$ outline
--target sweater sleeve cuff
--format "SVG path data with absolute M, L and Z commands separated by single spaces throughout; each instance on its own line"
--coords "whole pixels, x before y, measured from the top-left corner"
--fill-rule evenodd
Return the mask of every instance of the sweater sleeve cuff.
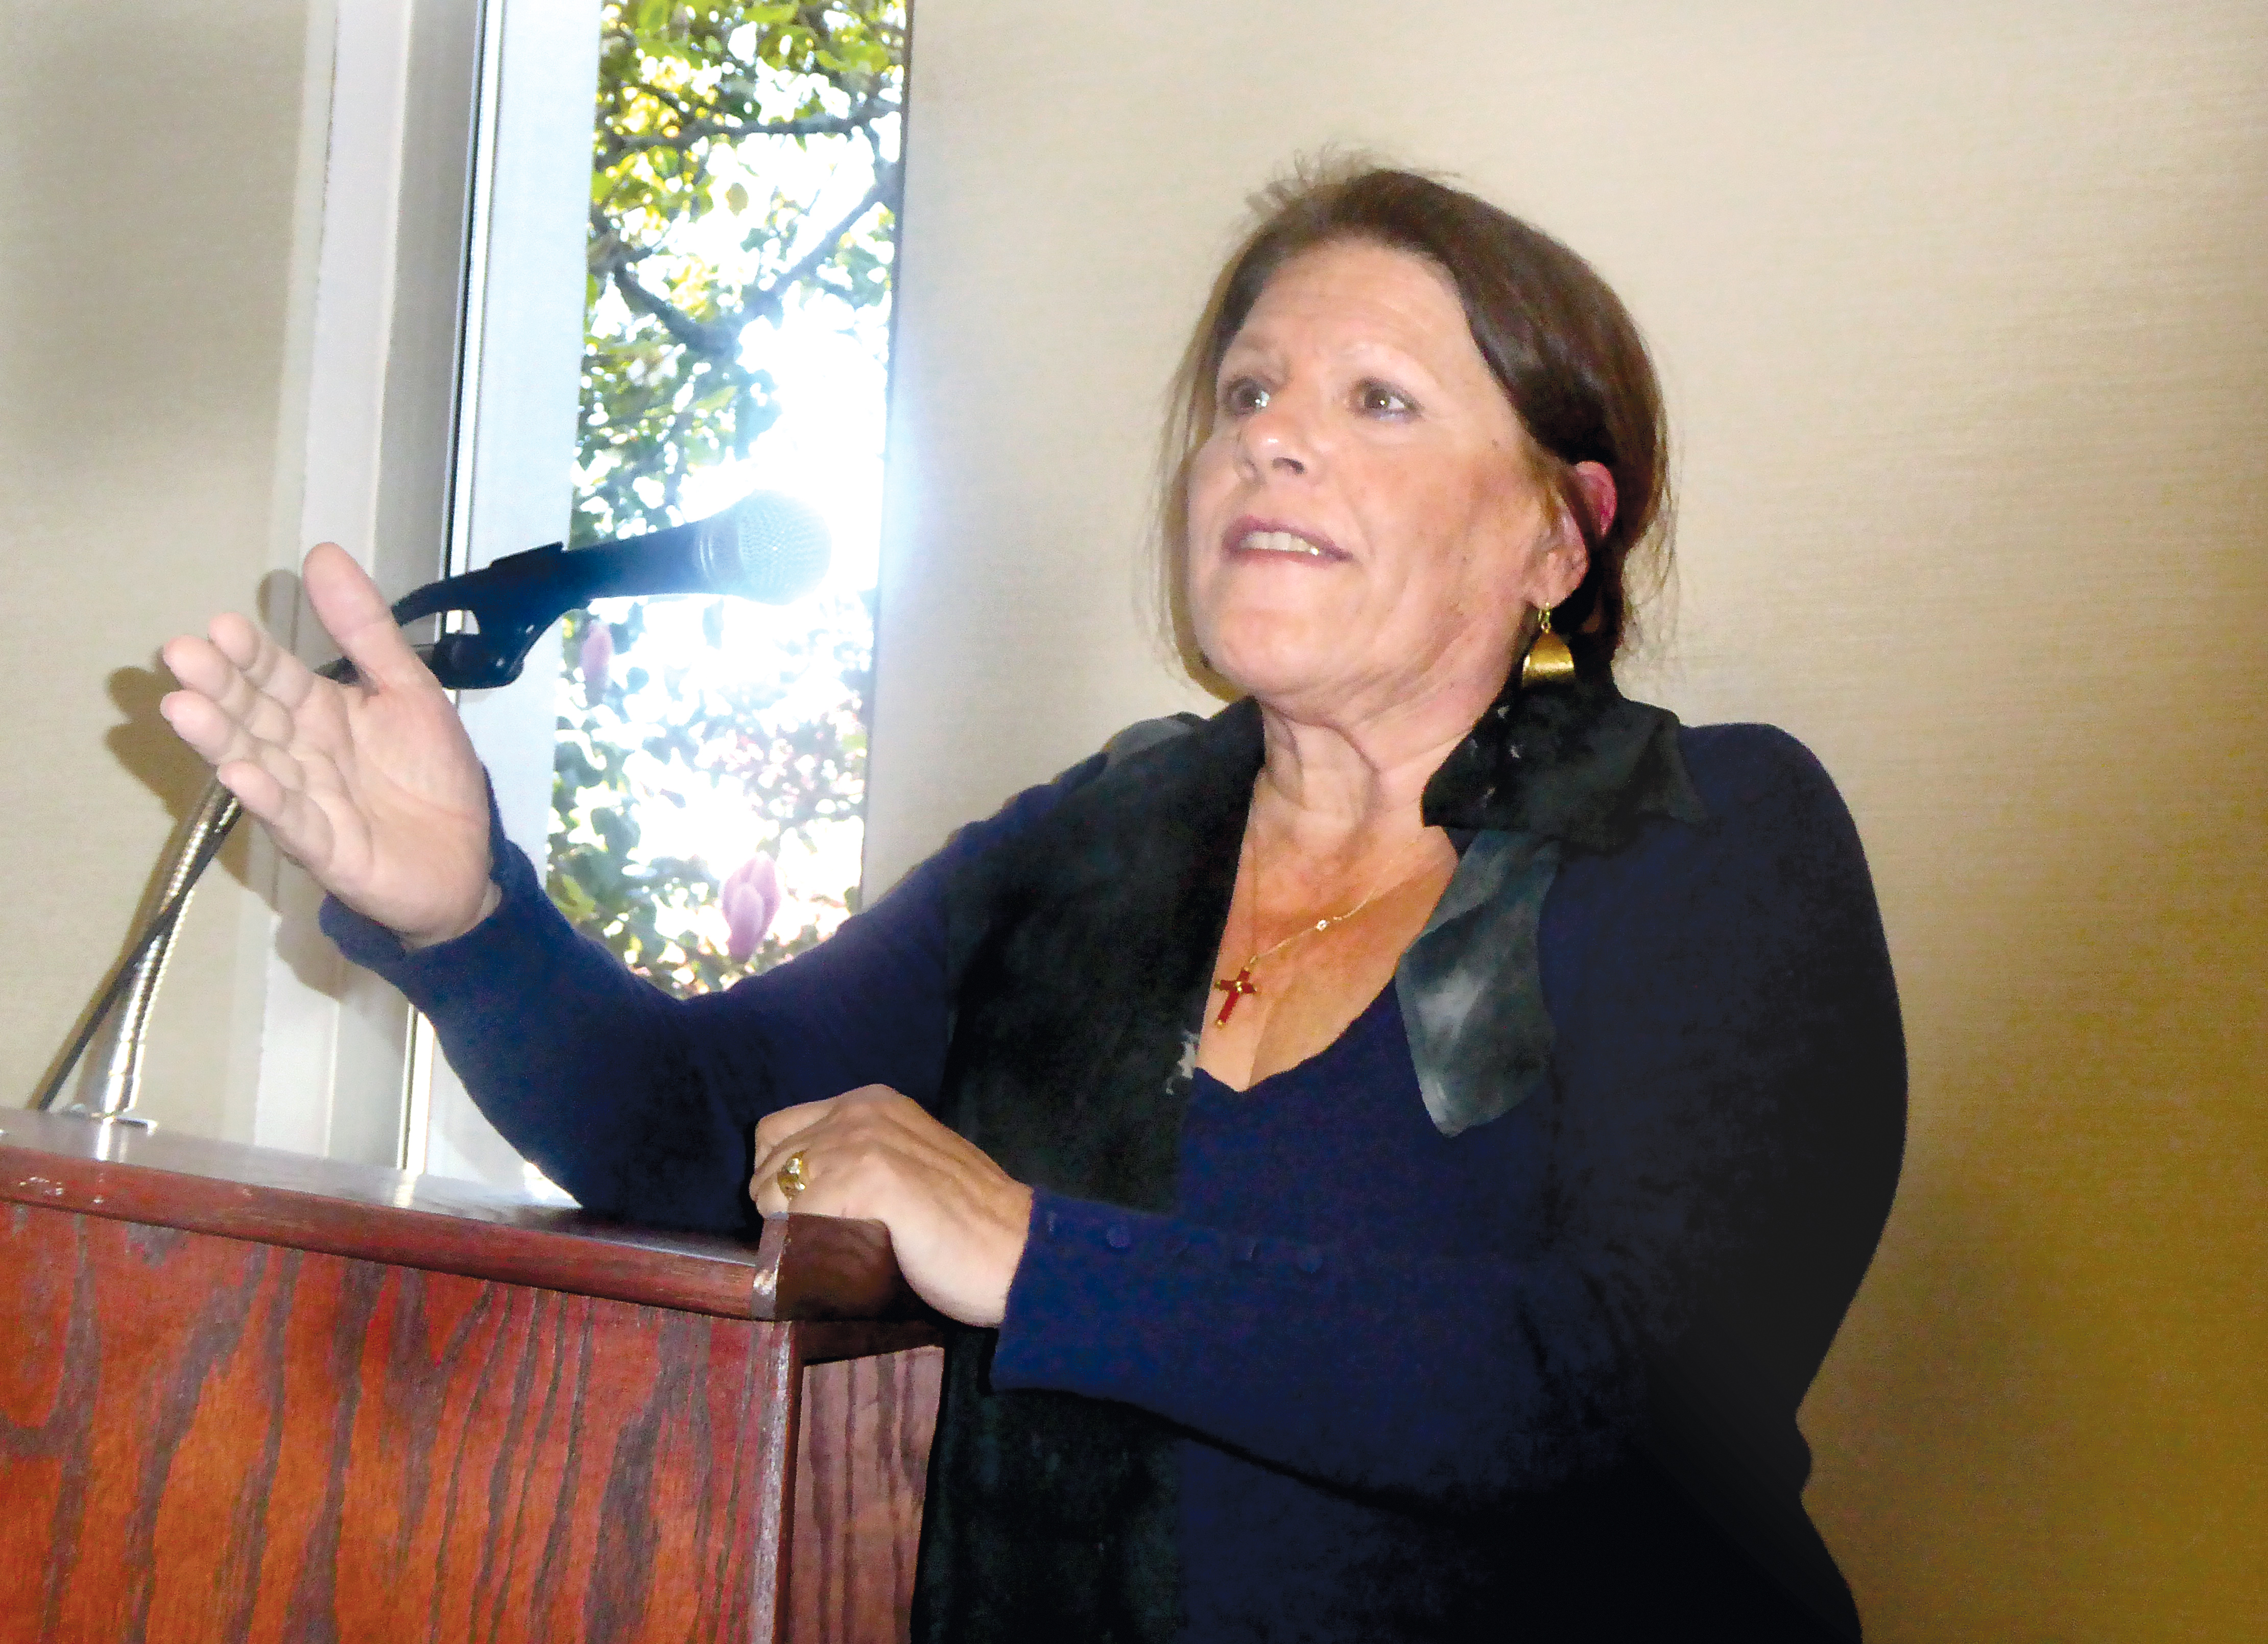
M 400 989 L 420 1009 L 429 1013 L 447 998 L 447 979 L 493 967 L 500 954 L 510 947 L 514 933 L 549 904 L 528 856 L 506 838 L 491 783 L 489 789 L 490 877 L 501 892 L 498 906 L 470 930 L 448 941 L 413 950 L 391 929 L 327 894 L 319 914 L 320 927 L 350 962 L 373 972 Z

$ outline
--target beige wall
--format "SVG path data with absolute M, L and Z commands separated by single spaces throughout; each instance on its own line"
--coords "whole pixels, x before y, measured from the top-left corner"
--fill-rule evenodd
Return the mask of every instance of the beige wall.
M 156 718 L 155 647 L 205 613 L 254 601 L 281 518 L 297 522 L 297 486 L 276 463 L 295 275 L 295 194 L 299 181 L 308 0 L 133 1 L 92 9 L 9 4 L 0 61 L 0 125 L 13 180 L 0 251 L 0 554 L 9 577 L 0 632 L 10 668 L 0 854 L 15 876 L 0 958 L 0 1101 L 13 1106 L 30 1094 L 119 947 L 164 840 L 202 787 L 202 769 Z M 235 879 L 217 873 L 191 909 L 152 1030 L 159 1046 L 146 1105 L 162 1119 L 211 1133 L 250 1097 L 262 953 L 240 941 L 248 897 Z
M 313 659 L 331 650 L 296 604 L 295 567 L 309 539 L 339 539 L 398 592 L 440 572 L 449 525 L 450 439 L 480 0 L 232 0 L 220 7 L 143 1 L 106 10 L 99 29 L 70 10 L 18 9 L 0 74 L 0 119 L 28 183 L 0 249 L 0 539 L 18 576 L 0 635 L 28 679 L 7 744 L 12 768 L 37 774 L 0 820 L 0 846 L 40 875 L 15 901 L 0 976 L 0 1050 L 12 1103 L 30 1094 L 122 946 L 167 833 L 202 789 L 205 773 L 162 725 L 158 643 L 225 607 L 257 613 Z M 169 1127 L 388 1163 L 401 1148 L 404 1006 L 391 988 L 346 966 L 312 927 L 317 893 L 247 828 L 198 892 L 152 1020 L 141 1111 Z
M 1455 171 L 1592 255 L 1649 327 L 1668 378 L 1684 453 L 1681 598 L 1632 686 L 1696 720 L 1769 719 L 1807 738 L 1837 775 L 1867 838 L 1896 955 L 1913 1056 L 1908 1173 L 1881 1255 L 1805 1414 L 1819 1457 L 1811 1500 L 1880 1640 L 2227 1640 L 2255 1634 L 2268 1592 L 2268 1315 L 2258 1228 L 2268 1061 L 2268 13 L 2253 3 L 1840 5 L 1459 0 L 1387 11 L 1361 1 L 1065 6 L 1050 0 L 919 0 L 872 806 L 873 877 L 887 880 L 958 821 L 1087 752 L 1122 722 L 1187 703 L 1137 625 L 1133 570 L 1159 390 L 1247 191 L 1294 151 L 1338 138 Z

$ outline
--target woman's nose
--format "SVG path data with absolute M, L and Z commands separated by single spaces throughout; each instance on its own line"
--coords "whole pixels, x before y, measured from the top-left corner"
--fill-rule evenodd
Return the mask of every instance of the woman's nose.
M 1246 415 L 1240 426 L 1240 451 L 1255 477 L 1266 471 L 1292 476 L 1307 473 L 1316 457 L 1311 429 L 1286 400 L 1273 398 L 1268 404 Z

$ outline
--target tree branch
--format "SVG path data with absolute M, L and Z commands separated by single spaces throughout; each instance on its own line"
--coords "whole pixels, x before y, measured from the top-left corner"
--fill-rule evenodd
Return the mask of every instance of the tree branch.
M 778 322 L 789 291 L 810 281 L 858 222 L 879 204 L 895 209 L 902 185 L 902 161 L 886 161 L 876 153 L 874 180 L 862 198 L 812 246 L 811 249 L 761 290 L 745 297 L 736 314 L 713 321 L 700 321 L 638 280 L 634 266 L 653 252 L 632 248 L 618 238 L 595 205 L 590 211 L 594 234 L 588 256 L 592 270 L 614 286 L 631 312 L 654 319 L 688 352 L 727 378 L 746 383 L 747 376 L 738 359 L 740 339 L 747 326 L 762 318 Z M 681 416 L 673 418 L 668 444 L 682 437 Z
M 867 193 L 801 258 L 743 305 L 742 312 L 750 320 L 761 317 L 778 321 L 787 291 L 812 278 L 820 266 L 834 254 L 851 228 L 879 203 L 895 209 L 902 187 L 902 162 L 885 162 L 877 152 L 875 158 L 875 178 Z
M 624 136 L 608 130 L 605 135 L 606 162 L 612 164 L 627 155 L 659 148 L 684 147 L 703 140 L 733 143 L 750 138 L 855 135 L 865 132 L 874 121 L 900 111 L 897 102 L 874 98 L 865 100 L 845 114 L 779 121 L 731 121 L 700 118 L 682 123 L 679 130 Z
M 589 212 L 594 234 L 587 256 L 592 271 L 614 285 L 631 311 L 657 319 L 680 344 L 703 359 L 727 368 L 736 363 L 740 328 L 726 322 L 701 322 L 642 283 L 633 272 L 636 263 L 654 253 L 652 249 L 637 249 L 622 241 L 596 205 Z

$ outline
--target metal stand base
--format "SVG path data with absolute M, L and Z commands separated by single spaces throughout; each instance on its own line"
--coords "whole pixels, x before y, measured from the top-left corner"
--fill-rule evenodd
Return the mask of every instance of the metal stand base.
M 149 1132 L 158 1128 L 158 1121 L 136 1113 L 125 1112 L 107 1112 L 99 1111 L 82 1104 L 74 1104 L 69 1106 L 51 1111 L 63 1115 L 85 1119 L 100 1125 L 119 1127 Z

